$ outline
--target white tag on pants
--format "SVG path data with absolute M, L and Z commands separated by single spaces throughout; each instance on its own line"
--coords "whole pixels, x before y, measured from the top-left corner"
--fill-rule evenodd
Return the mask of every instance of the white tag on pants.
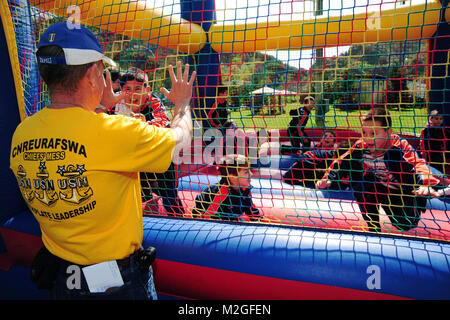
M 98 293 L 105 292 L 108 288 L 115 287 L 119 287 L 125 284 L 124 283 L 118 267 L 117 262 L 113 260 L 89 266 L 82 268 L 84 276 L 85 276 L 89 289 L 91 293 Z

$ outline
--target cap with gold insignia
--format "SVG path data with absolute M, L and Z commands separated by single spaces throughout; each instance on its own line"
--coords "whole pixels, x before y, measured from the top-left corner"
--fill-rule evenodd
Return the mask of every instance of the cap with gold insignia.
M 104 62 L 109 65 L 116 66 L 115 62 L 103 54 L 103 50 L 99 44 L 95 35 L 88 29 L 82 25 L 78 25 L 68 22 L 62 22 L 51 25 L 42 35 L 40 41 L 37 47 L 39 49 L 46 46 L 60 46 L 64 52 L 64 57 L 42 56 L 37 57 L 39 63 L 45 64 L 68 65 L 81 65 L 102 60 Z

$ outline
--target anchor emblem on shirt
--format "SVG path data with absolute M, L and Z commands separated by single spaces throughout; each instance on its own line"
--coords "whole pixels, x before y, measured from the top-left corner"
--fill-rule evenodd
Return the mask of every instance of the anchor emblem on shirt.
M 67 202 L 78 204 L 83 202 L 90 198 L 93 194 L 93 190 L 89 185 L 88 181 L 86 177 L 82 177 L 83 173 L 87 171 L 84 164 L 82 165 L 77 164 L 77 165 L 58 166 L 57 173 L 61 175 L 65 179 L 58 179 L 58 186 L 60 190 L 60 199 L 61 199 Z
M 17 176 L 19 187 L 24 198 L 27 202 L 31 203 L 35 197 L 34 193 L 32 189 L 31 182 L 29 178 L 27 178 L 27 173 L 23 167 L 22 165 L 19 165 L 17 173 Z
M 58 200 L 58 196 L 55 190 L 53 180 L 49 180 L 49 174 L 45 162 L 40 162 L 38 173 L 35 175 L 40 179 L 34 179 L 33 182 L 35 191 L 34 194 L 36 199 L 48 206 L 52 205 Z

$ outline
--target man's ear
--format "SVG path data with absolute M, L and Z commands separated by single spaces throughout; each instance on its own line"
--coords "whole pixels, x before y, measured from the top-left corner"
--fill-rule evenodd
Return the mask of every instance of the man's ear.
M 95 79 L 97 76 L 96 72 L 98 72 L 96 67 L 95 64 L 92 64 L 88 69 L 86 72 L 84 77 L 83 80 L 86 81 L 87 85 L 91 88 L 95 88 L 96 85 L 95 80 Z

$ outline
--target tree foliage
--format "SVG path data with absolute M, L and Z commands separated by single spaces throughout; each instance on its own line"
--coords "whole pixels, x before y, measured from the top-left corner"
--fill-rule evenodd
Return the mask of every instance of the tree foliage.
M 344 110 L 348 110 L 375 103 L 385 103 L 395 108 L 417 106 L 422 107 L 424 99 L 416 96 L 410 88 L 411 84 L 426 78 L 427 50 L 425 41 L 393 41 L 351 46 L 347 51 L 337 56 L 316 58 L 310 70 L 295 68 L 271 55 L 260 52 L 232 53 L 224 53 L 220 55 L 222 81 L 230 86 L 230 105 L 235 106 L 249 106 L 252 102 L 251 91 L 266 86 L 274 89 L 298 92 L 300 96 L 288 99 L 299 99 L 302 93 L 312 94 L 324 99 Z M 187 63 L 187 55 L 152 44 L 148 41 L 131 39 L 123 35 L 107 31 L 96 27 L 88 26 L 98 38 L 106 54 L 118 62 L 120 68 L 125 70 L 132 67 L 144 70 L 149 76 L 153 90 L 157 90 L 162 86 L 170 85 L 166 67 L 170 64 L 175 65 L 177 60 Z M 46 25 L 62 21 L 60 17 L 54 16 L 46 19 Z M 35 19 L 36 31 L 43 32 L 41 19 Z

